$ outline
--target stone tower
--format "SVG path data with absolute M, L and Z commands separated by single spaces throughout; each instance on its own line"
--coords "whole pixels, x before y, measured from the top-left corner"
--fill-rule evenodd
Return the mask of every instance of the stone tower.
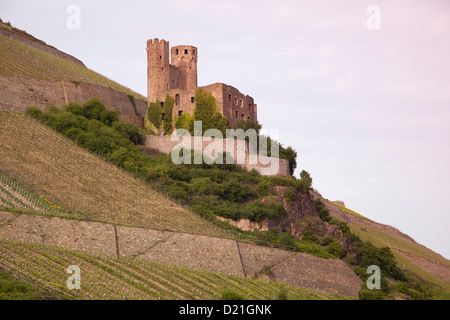
M 196 47 L 189 45 L 179 45 L 169 49 L 169 42 L 163 39 L 159 40 L 156 38 L 147 41 L 148 77 L 148 104 L 159 100 L 162 108 L 167 94 L 174 98 L 174 104 L 173 113 L 174 117 L 179 117 L 187 113 L 193 115 L 195 108 L 195 95 L 197 87 L 197 73 L 198 51 Z M 216 100 L 217 111 L 229 120 L 232 127 L 240 120 L 251 119 L 257 122 L 257 106 L 254 102 L 253 98 L 240 92 L 239 90 L 229 85 L 221 83 L 215 83 L 198 88 L 200 88 L 212 94 Z
M 149 101 L 155 101 L 166 94 L 166 92 L 170 90 L 170 74 L 169 51 L 169 42 L 164 40 L 159 41 L 156 37 L 155 39 L 147 41 L 147 59 L 148 65 L 147 69 L 148 83 L 148 97 Z
M 179 77 L 177 86 L 174 80 L 172 89 L 178 88 L 184 90 L 197 87 L 197 63 L 198 51 L 196 47 L 192 46 L 178 46 L 171 48 L 171 65 L 179 70 Z M 175 77 L 176 73 L 173 74 Z

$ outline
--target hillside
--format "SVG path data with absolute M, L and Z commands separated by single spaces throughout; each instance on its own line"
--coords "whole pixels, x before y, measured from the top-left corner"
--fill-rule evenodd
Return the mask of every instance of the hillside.
M 34 120 L 20 114 L 0 112 L 0 171 L 35 194 L 63 208 L 74 216 L 87 219 L 112 221 L 123 224 L 129 224 L 157 229 L 166 229 L 183 232 L 212 235 L 225 236 L 224 230 L 219 229 L 186 208 L 172 202 L 148 185 L 126 173 L 117 167 L 80 148 L 74 143 Z
M 365 241 L 369 241 L 378 247 L 388 246 L 392 251 L 401 268 L 402 268 L 415 278 L 421 279 L 437 286 L 434 289 L 437 296 L 444 299 L 449 299 L 450 285 L 450 261 L 426 247 L 418 243 L 409 236 L 390 226 L 378 223 L 371 220 L 354 211 L 328 200 L 324 198 L 316 192 L 312 192 L 315 198 L 321 198 L 329 210 L 331 215 L 348 223 L 352 231 Z
M 77 82 L 86 82 L 109 87 L 134 96 L 142 100 L 146 101 L 145 97 L 87 68 L 82 63 L 78 63 L 72 59 L 68 59 L 66 55 L 61 54 L 57 55 L 42 50 L 42 47 L 49 48 L 53 48 L 40 42 L 39 49 L 29 45 L 30 41 L 25 42 L 19 37 L 7 37 L 4 32 L 0 32 L 0 75 L 48 80 L 61 80 Z M 5 24 L 0 23 L 0 30 L 5 30 Z M 37 43 L 37 38 L 30 43 Z
M 106 256 L 91 254 L 59 247 L 28 244 L 15 241 L 0 240 L 0 265 L 7 270 L 14 273 L 23 280 L 38 286 L 45 292 L 49 291 L 63 299 L 149 299 L 153 300 L 168 299 L 219 299 L 225 292 L 233 292 L 247 299 L 276 299 L 281 293 L 292 299 L 329 299 L 344 298 L 335 295 L 280 283 L 245 278 L 224 273 L 210 272 L 183 267 L 130 258 L 123 258 L 119 259 Z M 66 285 L 67 277 L 65 270 L 70 265 L 76 265 L 80 267 L 83 276 L 81 290 L 69 290 Z
M 312 179 L 306 171 L 306 177 L 263 177 L 254 172 L 223 167 L 177 166 L 162 157 L 125 153 L 120 162 L 111 163 L 111 149 L 95 154 L 78 140 L 82 127 L 73 126 L 74 115 L 65 109 L 52 110 L 51 105 L 63 106 L 73 99 L 80 104 L 97 94 L 106 99 L 105 108 L 121 111 L 131 123 L 146 107 L 145 98 L 85 67 L 81 61 L 22 31 L 0 23 L 0 110 L 0 128 L 0 267 L 47 292 L 63 298 L 88 299 L 217 299 L 225 292 L 232 291 L 249 299 L 273 299 L 285 294 L 294 299 L 326 299 L 356 297 L 366 276 L 365 266 L 386 260 L 391 268 L 383 298 L 408 299 L 415 297 L 398 291 L 397 284 L 411 279 L 409 291 L 432 290 L 433 297 L 426 294 L 418 297 L 450 299 L 450 262 L 396 229 L 370 220 L 349 209 L 327 200 L 311 190 Z M 70 291 L 65 287 L 66 273 L 60 271 L 72 264 L 80 265 L 90 286 L 80 291 Z M 23 113 L 31 105 L 38 113 L 60 113 L 60 123 L 72 125 L 61 130 L 41 118 L 33 119 Z M 97 127 L 101 142 L 114 135 L 112 124 L 99 123 L 98 119 L 85 117 L 87 126 Z M 242 222 L 258 229 L 266 227 L 268 231 L 239 231 L 231 226 Z M 371 243 L 362 249 L 351 243 L 356 236 Z M 332 218 L 325 216 L 313 199 L 321 199 Z M 134 97 L 141 100 L 137 109 Z M 110 143 L 109 147 L 117 147 L 121 144 Z M 78 110 L 85 107 L 71 105 Z

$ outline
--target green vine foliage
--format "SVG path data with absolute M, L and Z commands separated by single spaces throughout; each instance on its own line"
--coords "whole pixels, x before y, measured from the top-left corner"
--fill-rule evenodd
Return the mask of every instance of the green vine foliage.
M 184 113 L 176 119 L 175 125 L 177 129 L 184 129 L 189 130 L 191 121 L 191 115 L 188 113 Z
M 164 112 L 163 120 L 163 124 L 164 134 L 169 135 L 171 134 L 173 130 L 172 126 L 174 101 L 174 98 L 167 94 L 164 103 L 163 114 Z
M 161 111 L 160 102 L 159 100 L 156 100 L 156 102 L 151 102 L 147 110 L 147 118 L 154 127 L 159 130 L 161 128 L 162 122 L 162 115 Z
M 224 137 L 226 133 L 226 129 L 230 128 L 229 122 L 227 118 L 222 116 L 217 110 L 216 101 L 214 97 L 211 93 L 206 92 L 200 88 L 198 88 L 195 94 L 195 98 L 196 105 L 193 116 L 193 119 L 190 123 L 190 131 L 193 136 L 194 134 L 194 125 L 193 121 L 198 121 L 202 121 L 202 135 L 209 129 L 219 129 Z

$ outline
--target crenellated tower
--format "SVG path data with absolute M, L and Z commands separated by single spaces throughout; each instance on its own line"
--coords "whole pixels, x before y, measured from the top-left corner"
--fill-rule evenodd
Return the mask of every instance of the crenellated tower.
M 148 77 L 148 103 L 158 100 L 161 102 L 161 106 L 164 106 L 164 101 L 167 94 L 173 97 L 175 101 L 173 110 L 172 110 L 174 117 L 179 117 L 187 113 L 192 115 L 195 109 L 195 92 L 198 87 L 197 78 L 198 49 L 190 45 L 179 45 L 169 49 L 169 42 L 163 39 L 159 40 L 156 38 L 147 41 Z M 257 120 L 257 107 L 252 97 L 244 94 L 232 86 L 221 83 L 215 83 L 210 85 L 199 87 L 212 94 L 216 100 L 217 109 L 219 113 L 228 118 L 232 127 L 240 120 L 250 119 Z
M 169 51 L 169 42 L 163 39 L 159 41 L 158 38 L 147 40 L 147 64 L 148 68 L 147 72 L 148 80 L 148 101 L 155 101 L 165 96 L 166 92 L 170 90 L 170 74 Z

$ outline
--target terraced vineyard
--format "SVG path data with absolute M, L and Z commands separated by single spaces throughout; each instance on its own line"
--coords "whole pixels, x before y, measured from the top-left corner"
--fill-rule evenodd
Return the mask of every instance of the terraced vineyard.
M 89 69 L 70 61 L 39 50 L 15 40 L 0 35 L 0 75 L 53 80 L 62 80 L 83 82 L 87 82 L 105 86 L 130 94 L 145 101 L 145 97 Z
M 316 291 L 274 282 L 268 282 L 226 274 L 222 274 L 134 259 L 116 258 L 83 253 L 58 247 L 29 244 L 5 240 L 0 240 L 0 267 L 15 274 L 39 287 L 64 297 L 79 299 L 205 299 L 219 299 L 224 291 L 232 291 L 248 299 L 276 299 L 278 294 L 283 290 L 290 299 L 332 299 L 341 297 Z M 65 271 L 71 264 L 80 267 L 81 280 L 81 288 L 69 290 L 66 285 L 69 274 Z
M 38 211 L 42 212 L 46 212 L 59 213 L 59 208 L 51 203 L 45 199 L 43 200 L 38 198 L 34 195 L 0 172 L 0 206 L 5 206 L 5 207 L 22 209 Z
M 148 227 L 161 230 L 166 229 L 183 232 L 215 236 L 226 236 L 226 232 L 184 207 L 180 206 L 153 189 L 145 183 L 99 157 L 88 152 L 51 129 L 22 114 L 4 112 L 0 112 L 0 171 L 35 194 L 41 194 L 52 203 L 73 215 L 87 219 L 107 221 L 122 224 Z

